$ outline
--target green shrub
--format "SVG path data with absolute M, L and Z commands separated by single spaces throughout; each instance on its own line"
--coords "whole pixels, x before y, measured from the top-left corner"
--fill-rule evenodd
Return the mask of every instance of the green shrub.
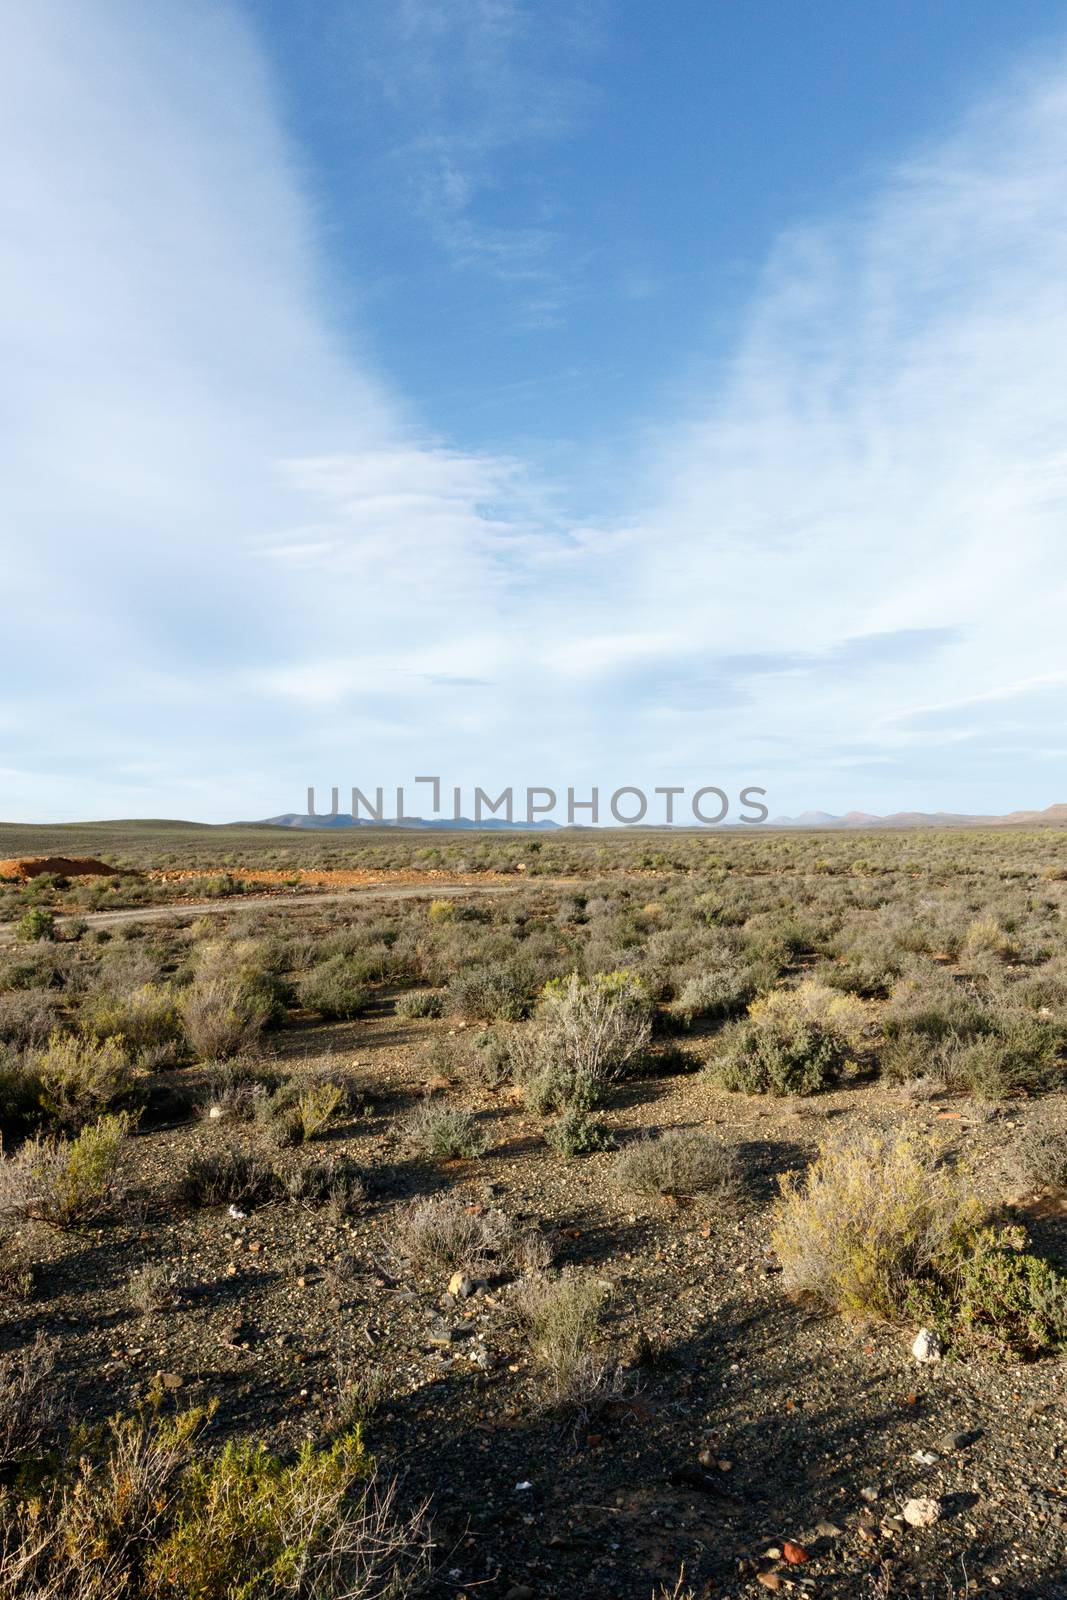
M 81 1016 L 82 1028 L 96 1040 L 120 1039 L 129 1054 L 134 1058 L 142 1051 L 176 1043 L 183 1038 L 182 1020 L 175 1000 L 165 988 L 149 983 L 122 994 L 98 994 L 92 997 L 83 1008 Z
M 61 1229 L 93 1221 L 104 1214 L 112 1202 L 125 1141 L 132 1124 L 128 1114 L 105 1115 L 70 1140 L 38 1138 L 24 1142 L 13 1155 L 0 1158 L 0 1215 L 15 1219 L 43 1221 Z
M 936 1261 L 930 1274 L 912 1285 L 907 1306 L 917 1319 L 938 1333 L 946 1346 L 962 1354 L 990 1354 L 1002 1360 L 1030 1359 L 1067 1350 L 1067 1277 L 1050 1263 L 1026 1251 L 1023 1229 L 986 1227 L 956 1241 Z
M 852 1058 L 864 1026 L 865 1014 L 859 1001 L 809 980 L 795 989 L 779 989 L 750 1005 L 748 1016 L 726 1028 L 708 1071 L 726 1089 L 742 1090 L 747 1094 L 812 1094 L 838 1079 Z
M 523 964 L 513 961 L 502 962 L 466 968 L 453 977 L 447 988 L 447 1007 L 450 1012 L 468 1020 L 518 1020 L 529 1013 L 531 1002 L 531 974 Z
M 438 1018 L 443 1014 L 443 997 L 439 992 L 432 990 L 411 990 L 399 996 L 396 1002 L 396 1014 L 409 1019 Z
M 536 1275 L 520 1283 L 512 1301 L 528 1338 L 532 1355 L 545 1376 L 552 1405 L 566 1407 L 584 1407 L 594 1397 L 603 1380 L 605 1368 L 594 1347 L 606 1290 L 592 1280 L 573 1276 L 550 1279 Z
M 56 920 L 53 913 L 43 908 L 35 907 L 25 912 L 16 925 L 15 934 L 17 939 L 24 942 L 51 941 L 56 938 Z
M 47 1118 L 65 1128 L 77 1128 L 129 1097 L 135 1081 L 121 1040 L 110 1038 L 99 1042 L 57 1032 L 51 1035 L 45 1046 L 26 1054 L 24 1065 L 25 1074 L 35 1085 L 38 1104 Z
M 407 1122 L 407 1135 L 422 1153 L 440 1159 L 476 1158 L 482 1155 L 488 1147 L 488 1137 L 471 1112 L 427 1101 L 416 1109 Z
M 615 1148 L 616 1141 L 610 1130 L 602 1123 L 582 1111 L 569 1109 L 545 1127 L 543 1134 L 546 1144 L 558 1154 L 565 1157 L 574 1157 Z
M 360 973 L 350 958 L 340 955 L 335 955 L 314 967 L 301 979 L 298 989 L 301 1004 L 310 1010 L 317 1011 L 325 1020 L 350 1020 L 364 1013 L 372 998 Z

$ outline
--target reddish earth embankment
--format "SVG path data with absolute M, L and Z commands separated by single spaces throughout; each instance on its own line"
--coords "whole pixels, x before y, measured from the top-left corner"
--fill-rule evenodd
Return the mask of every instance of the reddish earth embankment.
M 92 858 L 72 858 L 61 856 L 16 858 L 0 861 L 0 879 L 16 880 L 23 883 L 46 873 L 66 878 L 89 876 L 140 876 L 130 869 L 122 869 Z

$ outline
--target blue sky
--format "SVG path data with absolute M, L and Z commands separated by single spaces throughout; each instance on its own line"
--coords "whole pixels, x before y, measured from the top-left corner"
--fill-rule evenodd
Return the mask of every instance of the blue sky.
M 152 0 L 7 0 L 0 78 L 0 172 L 9 224 L 0 236 L 0 511 L 8 592 L 0 717 L 0 816 L 27 820 L 118 815 L 255 816 L 298 807 L 306 785 L 393 784 L 427 771 L 464 785 L 762 784 L 775 810 L 1005 809 L 1066 799 L 1063 636 L 1067 459 L 1067 5 L 1042 3 L 675 0 L 664 8 L 609 0 L 333 0 L 159 5 Z

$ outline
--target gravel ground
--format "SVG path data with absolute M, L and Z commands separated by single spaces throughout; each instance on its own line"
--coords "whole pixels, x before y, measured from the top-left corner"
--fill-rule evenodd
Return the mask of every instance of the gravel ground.
M 726 1095 L 692 1072 L 625 1085 L 603 1117 L 621 1142 L 654 1128 L 703 1127 L 740 1147 L 745 1190 L 736 1207 L 638 1201 L 613 1186 L 610 1153 L 565 1161 L 544 1146 L 540 1123 L 508 1095 L 459 1078 L 438 1093 L 477 1112 L 492 1141 L 480 1160 L 440 1164 L 412 1156 L 401 1123 L 435 1076 L 426 1050 L 456 1024 L 395 1018 L 387 998 L 373 1015 L 349 1025 L 295 1021 L 272 1045 L 290 1069 L 341 1068 L 367 1099 L 362 1112 L 316 1143 L 321 1152 L 351 1154 L 369 1170 L 368 1199 L 345 1221 L 290 1204 L 262 1206 L 246 1218 L 178 1206 L 173 1185 L 193 1151 L 252 1139 L 245 1125 L 195 1120 L 143 1129 L 132 1142 L 130 1193 L 115 1222 L 81 1235 L 22 1230 L 40 1272 L 30 1304 L 3 1303 L 2 1345 L 12 1349 L 39 1331 L 54 1340 L 77 1415 L 96 1419 L 135 1402 L 158 1373 L 174 1405 L 218 1401 L 214 1436 L 254 1430 L 282 1449 L 322 1426 L 346 1373 L 377 1371 L 384 1395 L 368 1431 L 382 1469 L 399 1475 L 404 1502 L 430 1501 L 439 1560 L 433 1594 L 535 1600 L 671 1594 L 682 1566 L 694 1595 L 739 1596 L 777 1590 L 828 1596 L 993 1595 L 1067 1598 L 1067 1491 L 1062 1362 L 1003 1367 L 971 1360 L 920 1366 L 909 1352 L 915 1328 L 858 1328 L 789 1300 L 770 1243 L 770 1209 L 779 1175 L 803 1167 L 831 1126 L 919 1124 L 980 1155 L 982 1178 L 996 1192 L 1004 1144 L 1032 1117 L 1067 1129 L 1067 1094 L 987 1110 L 949 1097 L 915 1105 L 894 1091 L 863 1083 L 796 1103 Z M 609 1288 L 602 1358 L 616 1372 L 606 1401 L 578 1418 L 546 1410 L 506 1279 L 490 1279 L 462 1302 L 414 1274 L 395 1249 L 395 1209 L 411 1196 L 446 1190 L 540 1228 L 552 1238 L 556 1265 L 589 1273 Z M 172 1266 L 179 1284 L 175 1305 L 144 1318 L 130 1304 L 130 1275 L 155 1262 Z M 1051 1196 L 1020 1206 L 1043 1248 L 1067 1265 L 1067 1210 Z M 941 1503 L 935 1525 L 913 1529 L 899 1517 L 907 1500 L 928 1496 Z

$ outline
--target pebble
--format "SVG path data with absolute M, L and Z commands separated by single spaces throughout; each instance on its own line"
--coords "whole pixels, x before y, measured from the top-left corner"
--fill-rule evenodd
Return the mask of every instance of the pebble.
M 879 1486 L 875 1485 L 862 1486 L 859 1492 L 862 1499 L 869 1503 L 874 1503 L 879 1499 L 881 1491 Z
M 458 1298 L 465 1299 L 474 1294 L 476 1286 L 473 1279 L 467 1274 L 461 1271 L 457 1271 L 452 1276 L 448 1285 L 448 1293 Z
M 931 1526 L 940 1519 L 942 1509 L 940 1501 L 929 1497 L 919 1497 L 908 1500 L 902 1509 L 902 1515 L 906 1523 L 913 1527 L 920 1528 Z

